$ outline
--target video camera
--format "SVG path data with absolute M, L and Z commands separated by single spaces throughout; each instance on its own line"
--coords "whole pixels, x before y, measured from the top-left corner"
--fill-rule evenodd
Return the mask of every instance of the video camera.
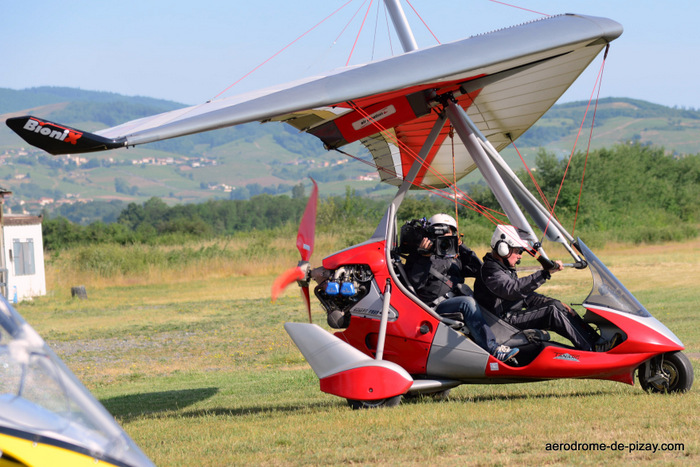
M 451 234 L 449 226 L 439 224 L 431 226 L 427 225 L 426 218 L 409 220 L 401 227 L 399 252 L 403 254 L 426 254 L 430 253 L 441 257 L 456 256 L 458 251 L 458 237 Z M 430 250 L 420 249 L 420 244 L 424 238 L 428 238 L 432 243 Z

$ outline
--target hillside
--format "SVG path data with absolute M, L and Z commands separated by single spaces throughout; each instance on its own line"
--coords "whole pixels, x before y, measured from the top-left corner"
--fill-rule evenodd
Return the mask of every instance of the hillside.
M 585 150 L 595 110 L 595 123 L 591 148 L 610 147 L 617 144 L 631 141 L 665 148 L 667 153 L 675 155 L 700 153 L 700 110 L 671 108 L 639 100 L 620 98 L 606 98 L 599 101 L 596 109 L 592 103 L 586 114 L 587 102 L 576 102 L 556 105 L 532 128 L 515 143 L 519 149 L 532 150 L 543 146 L 551 151 L 569 155 L 576 140 L 583 116 L 586 115 L 586 120 L 583 124 L 578 150 Z
M 273 194 L 291 192 L 292 187 L 309 175 L 341 194 L 347 185 L 372 170 L 362 164 L 348 164 L 348 158 L 338 153 L 328 153 L 317 139 L 280 123 L 262 125 L 251 124 L 109 152 L 86 154 L 81 157 L 54 157 L 27 145 L 4 125 L 0 126 L 0 185 L 14 194 L 8 201 L 8 206 L 17 208 L 19 202 L 32 203 L 34 211 L 38 202 L 49 205 L 50 201 L 101 200 L 143 201 L 155 195 L 171 203 L 195 202 L 212 198 L 244 198 L 264 192 Z M 80 128 L 93 131 L 127 121 L 181 107 L 178 103 L 139 97 L 124 97 L 116 94 L 48 87 L 19 91 L 0 88 L 0 119 L 29 113 Z M 358 189 L 373 188 L 377 183 L 357 181 Z M 356 147 L 355 154 L 363 150 Z
M 376 173 L 368 166 L 334 152 L 327 152 L 317 139 L 281 123 L 251 124 L 109 152 L 86 154 L 81 157 L 54 157 L 28 146 L 4 125 L 0 126 L 0 186 L 13 192 L 6 204 L 16 212 L 23 209 L 31 212 L 81 200 L 141 202 L 156 195 L 169 203 L 190 203 L 212 198 L 241 199 L 260 193 L 289 193 L 294 185 L 310 183 L 306 177 L 312 176 L 321 183 L 323 195 L 343 194 L 348 186 L 362 194 L 389 194 L 394 190 L 378 183 Z M 0 89 L 0 119 L 29 113 L 92 131 L 130 120 L 181 107 L 178 103 L 142 97 L 129 97 L 116 94 L 68 88 L 43 87 L 24 90 Z M 595 115 L 594 148 L 632 141 L 664 147 L 671 154 L 700 154 L 700 111 L 675 109 L 630 99 L 606 99 L 600 101 Z M 515 143 L 530 164 L 541 146 L 560 156 L 570 154 L 587 103 L 576 102 L 555 106 L 527 133 Z M 593 111 L 591 107 L 579 144 L 578 150 L 585 150 Z M 518 156 L 511 147 L 502 153 L 516 168 L 521 166 Z M 359 144 L 346 149 L 351 154 L 365 157 L 366 151 Z

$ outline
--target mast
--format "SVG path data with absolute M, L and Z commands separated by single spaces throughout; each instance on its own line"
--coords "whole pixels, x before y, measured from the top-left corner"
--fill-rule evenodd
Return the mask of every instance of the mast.
M 422 165 L 421 161 L 425 159 L 430 149 L 435 142 L 446 119 L 442 114 L 435 124 L 421 150 L 419 156 L 412 165 L 389 208 L 381 220 L 374 233 L 372 238 L 386 238 L 387 233 L 390 229 L 386 228 L 391 224 L 395 224 L 395 218 L 396 213 L 419 170 Z M 402 45 L 404 52 L 410 52 L 418 49 L 416 41 L 399 0 L 383 0 L 392 20 L 393 25 Z M 387 238 L 387 246 L 391 240 Z
M 418 49 L 416 41 L 406 17 L 402 8 L 399 0 L 384 0 L 393 24 L 402 46 L 404 52 L 410 52 Z
M 466 111 L 450 99 L 445 106 L 447 117 L 455 128 L 465 146 L 475 162 L 479 170 L 501 206 L 505 211 L 511 223 L 527 236 L 529 241 L 539 253 L 538 261 L 547 269 L 553 268 L 553 264 L 542 248 L 532 228 L 514 199 L 513 195 L 484 148 L 479 141 L 479 137 L 483 137 L 476 126 L 467 115 Z M 399 0 L 383 0 L 405 53 L 419 49 Z M 415 160 L 412 168 L 398 192 L 392 204 L 398 209 L 409 186 L 416 174 L 419 164 L 419 160 Z M 374 235 L 380 235 L 389 220 L 385 217 L 380 223 Z M 435 133 L 439 125 L 440 129 L 445 122 L 439 119 L 431 133 Z M 421 152 L 431 147 L 434 141 L 423 146 Z

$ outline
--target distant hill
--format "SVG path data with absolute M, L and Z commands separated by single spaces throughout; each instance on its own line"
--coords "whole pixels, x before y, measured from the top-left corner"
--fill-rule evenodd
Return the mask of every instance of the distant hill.
M 632 141 L 662 147 L 670 154 L 700 154 L 700 110 L 672 108 L 639 100 L 623 98 L 606 98 L 599 101 L 597 107 L 592 103 L 589 107 L 587 102 L 574 102 L 553 106 L 532 128 L 516 141 L 517 147 L 527 153 L 536 152 L 538 148 L 543 147 L 550 151 L 564 155 L 570 153 L 580 129 L 582 128 L 577 149 L 585 151 L 591 129 L 591 122 L 595 119 L 591 148 L 609 147 L 616 144 Z M 585 114 L 586 119 L 582 126 L 581 120 Z
M 86 154 L 81 157 L 54 157 L 28 146 L 4 125 L 0 126 L 0 186 L 14 193 L 7 205 L 21 210 L 21 203 L 31 212 L 81 200 L 140 202 L 156 195 L 171 203 L 195 202 L 212 198 L 240 199 L 264 192 L 273 194 L 290 192 L 298 183 L 309 184 L 308 175 L 319 181 L 324 195 L 343 194 L 348 186 L 360 193 L 372 195 L 393 193 L 393 189 L 378 183 L 376 173 L 372 168 L 339 153 L 326 151 L 317 139 L 281 123 L 250 124 L 110 152 Z M 184 106 L 170 101 L 61 87 L 41 87 L 23 90 L 0 89 L 0 120 L 29 113 L 91 131 Z M 634 141 L 662 146 L 671 154 L 700 154 L 700 111 L 670 108 L 643 101 L 619 98 L 601 100 L 596 108 L 593 148 Z M 528 132 L 515 143 L 530 164 L 541 146 L 561 156 L 570 153 L 586 109 L 586 102 L 576 102 L 555 106 Z M 579 143 L 578 150 L 585 150 L 593 112 L 591 106 Z M 516 168 L 521 165 L 519 157 L 511 147 L 502 153 Z M 367 151 L 356 143 L 346 150 L 351 154 L 366 157 Z
M 302 182 L 309 185 L 309 174 L 325 185 L 325 193 L 343 193 L 347 184 L 354 185 L 358 190 L 373 189 L 377 184 L 362 179 L 373 170 L 364 164 L 350 164 L 347 157 L 339 153 L 326 151 L 319 140 L 281 123 L 264 124 L 252 123 L 229 128 L 110 152 L 85 154 L 80 157 L 54 157 L 29 146 L 4 125 L 0 125 L 0 157 L 4 154 L 0 168 L 0 186 L 15 193 L 8 202 L 9 207 L 21 202 L 49 206 L 59 200 L 63 203 L 85 200 L 140 202 L 156 195 L 171 203 L 194 202 L 212 198 L 244 198 L 264 192 L 273 194 L 291 192 L 292 187 Z M 0 120 L 29 113 L 90 131 L 94 131 L 145 116 L 183 107 L 184 104 L 142 97 L 129 97 L 116 94 L 67 88 L 42 87 L 19 91 L 0 88 Z M 367 153 L 358 145 L 352 154 Z
M 122 102 L 159 108 L 166 110 L 171 110 L 182 106 L 181 104 L 164 100 L 138 96 L 125 96 L 114 93 L 82 90 L 77 88 L 59 87 L 37 87 L 23 90 L 16 90 L 0 88 L 0 113 L 6 113 L 24 110 L 28 108 L 63 102 L 74 103 L 87 102 L 109 104 L 116 102 Z

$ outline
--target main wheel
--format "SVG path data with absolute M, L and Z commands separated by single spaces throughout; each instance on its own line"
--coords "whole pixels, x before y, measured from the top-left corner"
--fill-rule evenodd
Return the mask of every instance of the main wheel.
M 430 397 L 436 401 L 446 401 L 449 399 L 449 395 L 451 390 L 451 388 L 427 394 L 426 395 Z
M 399 405 L 402 399 L 402 395 L 400 395 L 389 398 L 374 400 L 357 400 L 347 399 L 348 404 L 351 408 L 355 410 L 362 409 L 367 409 L 385 407 L 394 407 Z
M 645 376 L 643 367 L 638 370 L 638 378 L 641 386 L 646 392 L 656 393 L 686 392 L 692 387 L 694 376 L 693 368 L 691 363 L 687 356 L 680 351 L 676 351 L 657 357 L 653 361 L 646 363 L 652 365 L 652 370 L 648 380 Z M 660 367 L 656 359 L 663 359 Z

